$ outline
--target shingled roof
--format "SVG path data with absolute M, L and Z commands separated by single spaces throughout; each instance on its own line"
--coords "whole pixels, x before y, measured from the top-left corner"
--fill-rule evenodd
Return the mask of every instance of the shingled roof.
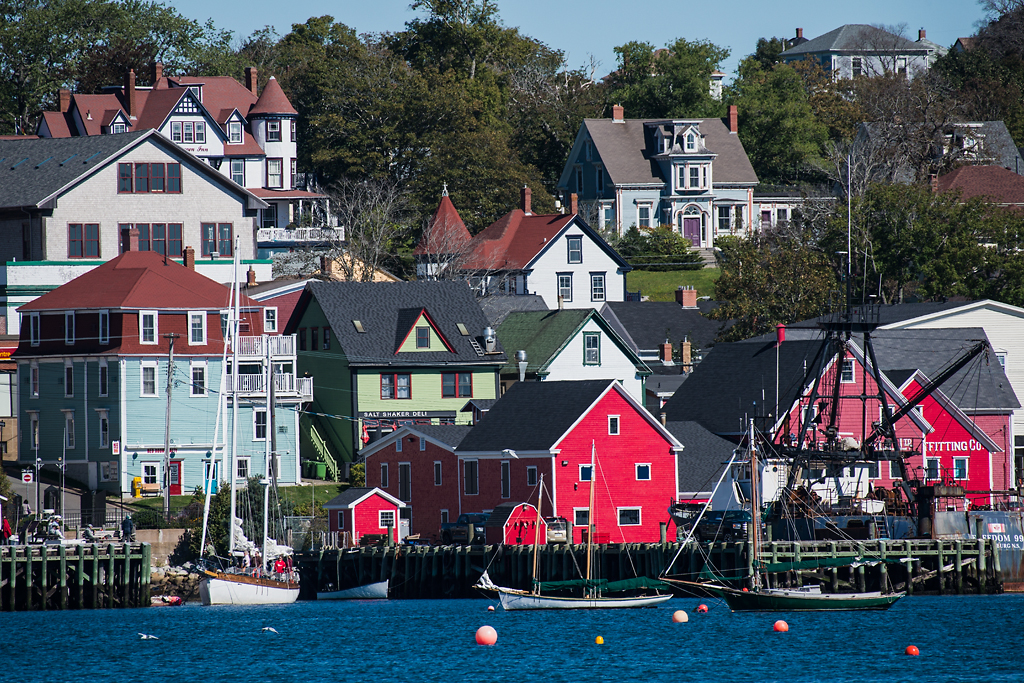
M 685 497 L 700 497 L 711 492 L 717 479 L 721 474 L 735 447 L 733 443 L 714 434 L 695 421 L 671 421 L 666 423 L 666 428 L 680 441 L 684 449 L 677 459 L 679 491 Z
M 1024 177 L 1008 169 L 998 166 L 963 166 L 938 178 L 938 192 L 960 191 L 962 199 L 967 200 L 976 197 L 981 197 L 990 202 L 1009 205 L 1024 205 Z
M 350 366 L 467 364 L 502 365 L 507 359 L 500 346 L 497 353 L 485 354 L 482 334 L 488 323 L 466 282 L 444 281 L 418 281 L 414 282 L 308 282 L 287 327 L 286 333 L 294 333 L 305 309 L 314 298 L 330 323 L 332 331 Z M 396 339 L 400 336 L 404 339 L 415 319 L 410 312 L 418 313 L 425 309 L 438 331 L 451 347 L 453 351 L 396 352 Z M 464 325 L 468 335 L 461 334 L 458 324 Z M 359 321 L 364 332 L 357 331 L 355 321 Z
M 297 111 L 293 107 L 275 77 L 271 76 L 258 100 L 248 112 L 249 118 L 268 114 L 282 114 L 297 115 Z
M 704 314 L 718 306 L 715 302 L 699 302 L 698 308 L 685 308 L 674 302 L 607 302 L 600 312 L 628 343 L 636 350 L 654 350 L 667 340 L 675 344 L 687 337 L 696 349 L 709 349 L 721 331 L 730 328 L 734 321 L 720 321 L 707 318 Z
M 449 254 L 458 253 L 472 238 L 462 219 L 445 189 L 437 208 L 414 251 L 414 255 L 441 254 Z
M 825 52 L 868 54 L 874 52 L 890 53 L 896 51 L 905 54 L 921 53 L 926 54 L 929 48 L 874 26 L 862 24 L 846 24 L 815 38 L 780 53 L 780 58 L 793 57 Z

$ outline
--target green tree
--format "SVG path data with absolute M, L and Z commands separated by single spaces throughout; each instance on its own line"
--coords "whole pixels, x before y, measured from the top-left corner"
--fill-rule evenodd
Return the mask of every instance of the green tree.
M 695 270 L 703 267 L 703 261 L 699 254 L 691 248 L 691 242 L 669 226 L 663 225 L 653 229 L 647 228 L 639 229 L 633 225 L 616 244 L 616 250 L 632 265 L 639 270 L 669 271 L 674 270 Z

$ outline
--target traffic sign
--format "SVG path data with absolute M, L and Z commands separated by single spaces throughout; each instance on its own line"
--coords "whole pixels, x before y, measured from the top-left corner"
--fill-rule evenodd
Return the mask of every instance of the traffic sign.
M 34 473 L 32 469 L 27 469 L 22 471 L 22 481 L 29 484 L 34 482 Z

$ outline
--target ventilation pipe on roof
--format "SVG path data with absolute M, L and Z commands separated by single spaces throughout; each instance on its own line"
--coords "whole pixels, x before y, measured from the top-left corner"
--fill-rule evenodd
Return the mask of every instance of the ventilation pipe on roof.
M 483 329 L 483 334 L 485 345 L 485 349 L 486 353 L 496 353 L 496 337 L 494 329 L 488 326 Z
M 519 370 L 519 377 L 520 381 L 525 381 L 526 370 L 528 366 L 527 353 L 525 350 L 519 350 L 516 354 L 517 363 Z

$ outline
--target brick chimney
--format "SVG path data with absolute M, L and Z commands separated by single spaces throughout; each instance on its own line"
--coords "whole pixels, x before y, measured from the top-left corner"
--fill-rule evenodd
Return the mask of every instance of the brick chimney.
M 253 287 L 257 285 L 256 273 L 254 269 L 251 265 L 247 272 L 247 278 L 246 287 Z
M 127 113 L 130 119 L 137 119 L 136 94 L 135 88 L 136 76 L 132 68 L 125 77 L 124 86 L 124 96 Z
M 680 359 L 684 374 L 692 371 L 692 346 L 687 336 L 681 343 L 680 348 Z
M 122 252 L 135 251 L 139 251 L 139 230 L 133 227 L 131 228 L 122 230 L 121 236 L 122 242 Z
M 258 70 L 254 67 L 245 67 L 245 86 L 253 95 L 258 96 Z
M 686 287 L 680 286 L 675 293 L 676 302 L 684 308 L 697 308 L 697 294 L 695 289 L 691 287 Z
M 921 28 L 923 29 L 919 29 L 919 34 L 918 41 L 924 41 L 926 38 L 926 33 L 925 29 Z
M 802 39 L 803 37 L 803 28 L 798 27 L 797 29 L 796 27 L 796 39 Z
M 532 192 L 528 186 L 524 185 L 521 190 L 521 198 L 520 207 L 523 212 L 528 215 L 531 215 L 532 207 Z
M 151 64 L 151 85 L 154 89 L 157 88 L 159 83 L 163 77 L 163 64 L 159 61 L 153 61 Z
M 574 215 L 578 214 L 578 195 L 575 193 L 571 193 L 570 198 L 569 215 Z
M 728 110 L 728 124 L 730 133 L 734 134 L 738 133 L 738 109 L 737 105 L 729 105 Z
M 337 276 L 338 266 L 334 259 L 327 256 L 321 256 L 320 263 L 320 273 L 331 280 L 339 279 Z
M 930 175 L 930 183 L 931 191 L 935 194 L 937 194 L 939 190 L 938 175 L 934 173 Z
M 619 105 L 613 105 L 612 110 L 612 117 L 613 123 L 624 123 L 624 110 L 623 106 Z
M 70 105 L 70 90 L 66 89 L 59 89 L 58 94 L 59 111 L 62 113 L 68 112 Z
M 672 363 L 673 357 L 673 346 L 667 339 L 665 342 L 659 345 L 659 358 L 662 363 L 667 365 Z
M 195 271 L 195 251 L 193 247 L 187 246 L 184 251 L 184 265 L 191 270 Z

